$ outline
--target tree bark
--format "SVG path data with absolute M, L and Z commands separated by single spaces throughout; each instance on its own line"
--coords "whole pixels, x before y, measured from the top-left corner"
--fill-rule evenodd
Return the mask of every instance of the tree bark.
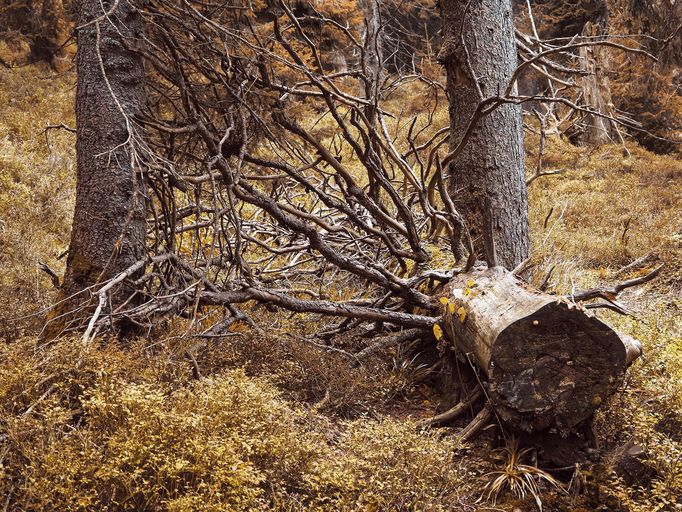
M 605 70 L 608 64 L 608 47 L 598 46 L 585 46 L 580 49 L 580 66 L 585 75 L 581 77 L 581 84 L 584 96 L 584 103 L 599 113 L 613 117 L 615 113 L 612 101 L 609 79 Z M 583 144 L 596 146 L 613 143 L 617 140 L 617 129 L 610 119 L 596 115 L 588 114 L 584 118 L 585 127 L 580 139 Z M 588 21 L 585 25 L 582 34 L 586 38 L 596 38 L 602 32 L 599 26 Z
M 455 277 L 445 288 L 444 295 L 449 301 L 443 321 L 444 330 L 459 352 L 469 358 L 470 362 L 482 371 L 488 385 L 486 391 L 499 418 L 512 427 L 528 432 L 556 429 L 567 432 L 590 418 L 599 405 L 621 385 L 626 368 L 641 354 L 641 345 L 630 337 L 620 336 L 599 319 L 567 300 L 535 290 L 504 269 L 496 267 Z
M 141 112 L 144 102 L 144 72 L 141 57 L 127 49 L 123 40 L 139 38 L 142 32 L 142 20 L 136 9 L 127 1 L 103 3 L 98 0 L 81 0 L 78 23 L 77 80 L 76 112 L 77 116 L 77 191 L 70 246 L 60 303 L 47 330 L 57 334 L 67 322 L 80 321 L 83 314 L 72 313 L 90 294 L 82 291 L 109 279 L 130 266 L 144 255 L 146 225 L 145 220 L 144 191 L 134 148 L 134 118 Z M 120 287 L 112 293 L 109 302 L 112 309 L 119 305 L 126 291 Z
M 360 0 L 359 4 L 363 11 L 365 16 L 364 43 L 364 58 L 362 64 L 363 72 L 367 78 L 365 96 L 369 99 L 379 101 L 378 95 L 383 75 L 383 48 L 380 6 L 379 0 Z M 370 115 L 374 116 L 371 111 Z
M 381 17 L 379 0 L 360 0 L 359 5 L 364 12 L 365 24 L 363 38 L 363 46 L 361 67 L 365 78 L 365 97 L 370 101 L 365 110 L 365 114 L 370 124 L 375 127 L 377 121 L 377 107 L 381 100 L 380 94 L 383 77 L 383 50 L 381 28 Z M 368 174 L 370 196 L 375 200 L 379 200 L 380 192 L 380 185 L 372 173 Z M 378 152 L 377 143 L 373 139 L 370 158 L 376 162 Z
M 512 269 L 528 256 L 529 246 L 521 108 L 514 105 L 503 105 L 479 121 L 470 139 L 459 156 L 450 165 L 450 193 L 456 208 L 465 218 L 472 235 L 477 252 L 485 254 L 486 262 Z M 446 68 L 451 129 L 450 140 L 451 148 L 455 148 L 461 140 L 480 101 L 484 98 L 503 93 L 517 65 L 517 56 L 511 5 L 510 0 L 441 0 L 444 40 L 439 59 Z

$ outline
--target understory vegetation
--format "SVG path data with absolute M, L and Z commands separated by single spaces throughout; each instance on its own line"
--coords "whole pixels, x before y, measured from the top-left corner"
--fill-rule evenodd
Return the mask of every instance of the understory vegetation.
M 437 381 L 426 346 L 400 347 L 377 353 L 358 366 L 344 352 L 372 342 L 366 339 L 341 340 L 335 352 L 316 345 L 306 335 L 321 328 L 318 316 L 257 309 L 261 331 L 237 322 L 225 338 L 197 339 L 193 320 L 175 319 L 147 336 L 122 342 L 102 337 L 84 349 L 80 338 L 70 337 L 46 344 L 38 340 L 45 313 L 57 293 L 41 262 L 62 275 L 75 189 L 75 135 L 63 127 L 45 130 L 47 125 L 74 126 L 72 73 L 54 77 L 46 66 L 0 69 L 0 362 L 0 506 L 7 510 L 167 510 L 172 511 L 223 510 L 533 510 L 538 492 L 545 510 L 668 511 L 682 508 L 682 186 L 682 161 L 674 155 L 656 155 L 634 144 L 587 149 L 550 137 L 543 156 L 543 166 L 561 173 L 535 180 L 529 187 L 534 279 L 538 285 L 552 268 L 549 289 L 559 293 L 645 274 L 660 263 L 666 264 L 660 279 L 622 296 L 633 317 L 599 312 L 617 329 L 644 342 L 644 356 L 629 370 L 626 384 L 602 410 L 595 424 L 602 454 L 597 462 L 564 469 L 555 484 L 528 470 L 538 487 L 521 497 L 508 490 L 528 461 L 493 451 L 493 441 L 504 436 L 490 431 L 476 441 L 476 449 L 457 440 L 456 430 L 422 431 L 416 422 L 433 414 L 438 401 Z M 537 135 L 526 135 L 528 175 L 532 175 L 539 144 Z M 621 271 L 629 262 L 646 256 L 638 267 Z M 496 494 L 486 485 L 502 475 Z M 508 440 L 507 452 L 515 450 L 513 440 Z

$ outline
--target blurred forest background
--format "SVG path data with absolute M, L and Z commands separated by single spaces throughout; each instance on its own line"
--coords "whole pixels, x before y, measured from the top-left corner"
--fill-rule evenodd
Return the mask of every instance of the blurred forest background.
M 218 313 L 172 315 L 143 335 L 121 341 L 102 333 L 85 352 L 78 333 L 46 342 L 41 333 L 65 268 L 76 191 L 74 31 L 78 6 L 70 0 L 4 0 L 0 6 L 0 317 L 0 504 L 3 510 L 373 510 L 441 510 L 672 511 L 682 509 L 682 61 L 682 3 L 666 0 L 514 1 L 514 14 L 520 53 L 527 34 L 546 41 L 570 41 L 575 37 L 605 37 L 658 58 L 598 45 L 579 54 L 597 66 L 569 96 L 578 103 L 597 90 L 599 107 L 611 118 L 606 139 L 590 131 L 594 119 L 533 100 L 523 104 L 525 158 L 531 240 L 532 282 L 559 294 L 643 276 L 663 263 L 658 279 L 624 293 L 621 302 L 631 314 L 599 313 L 609 324 L 643 342 L 644 354 L 628 371 L 624 384 L 598 411 L 593 428 L 600 447 L 591 459 L 548 473 L 534 465 L 534 455 L 494 428 L 467 444 L 455 434 L 471 417 L 446 430 L 419 429 L 417 423 L 441 411 L 442 396 L 435 357 L 436 340 L 386 344 L 357 362 L 351 358 L 374 340 L 348 334 L 327 345 L 314 335 L 337 325 L 327 318 L 251 302 L 245 309 L 258 325 L 239 320 L 214 337 L 204 335 Z M 439 7 L 431 0 L 381 0 L 380 7 L 386 110 L 396 114 L 388 127 L 398 146 L 417 116 L 429 117 L 422 141 L 450 124 L 444 89 L 445 73 L 437 58 L 442 43 Z M 319 15 L 340 24 L 361 40 L 367 29 L 364 2 L 340 0 L 288 3 L 302 21 Z M 357 52 L 326 25 L 312 28 L 329 73 L 344 73 L 360 67 Z M 354 166 L 354 152 L 338 144 L 335 125 L 313 104 L 302 101 L 297 116 L 349 166 Z M 331 278 L 324 282 L 329 297 L 349 299 L 367 284 Z M 274 16 L 269 1 L 253 0 L 254 33 L 269 30 Z M 547 82 L 539 72 L 522 76 L 518 91 L 532 96 L 546 94 Z M 448 265 L 447 251 L 434 243 L 433 256 Z

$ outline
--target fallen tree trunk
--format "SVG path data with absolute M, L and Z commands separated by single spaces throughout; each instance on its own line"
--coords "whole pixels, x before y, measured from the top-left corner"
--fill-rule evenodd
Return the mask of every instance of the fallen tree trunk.
M 641 347 L 635 339 L 620 336 L 607 325 L 571 301 L 536 290 L 500 266 L 457 276 L 445 288 L 443 301 L 447 305 L 442 325 L 457 351 L 465 355 L 483 374 L 487 383 L 486 392 L 499 419 L 510 426 L 528 432 L 550 429 L 569 430 L 590 418 L 599 405 L 621 385 L 626 368 L 641 354 Z

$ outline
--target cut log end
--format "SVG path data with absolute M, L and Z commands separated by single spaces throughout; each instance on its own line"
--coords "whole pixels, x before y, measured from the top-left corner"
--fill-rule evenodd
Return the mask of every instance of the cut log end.
M 596 410 L 621 384 L 628 365 L 641 354 L 641 345 L 635 340 L 620 336 L 601 320 L 567 300 L 538 291 L 519 281 L 509 272 L 499 267 L 456 277 L 445 289 L 447 304 L 443 327 L 459 352 L 467 354 L 470 359 L 483 373 L 488 383 L 487 393 L 500 420 L 520 431 L 532 432 L 550 429 L 568 431 L 590 418 Z
M 489 372 L 490 394 L 504 420 L 528 431 L 550 428 L 569 429 L 588 419 L 605 399 L 613 393 L 622 380 L 627 362 L 625 346 L 618 335 L 603 322 L 563 303 L 554 302 L 544 306 L 534 313 L 510 324 L 499 334 L 493 348 Z

